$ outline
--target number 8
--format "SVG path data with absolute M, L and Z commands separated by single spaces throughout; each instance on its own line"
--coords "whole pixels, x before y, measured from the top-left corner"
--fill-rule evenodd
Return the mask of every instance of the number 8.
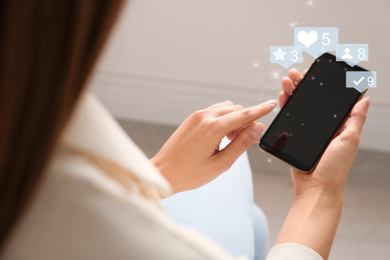
M 363 48 L 359 48 L 358 51 L 359 55 L 358 53 L 358 58 L 362 60 L 365 59 L 366 55 L 365 54 L 365 49 Z

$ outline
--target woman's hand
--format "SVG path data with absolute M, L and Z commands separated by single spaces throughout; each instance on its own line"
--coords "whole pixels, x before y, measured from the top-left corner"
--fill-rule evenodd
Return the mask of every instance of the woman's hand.
M 302 244 L 313 249 L 327 260 L 341 215 L 343 203 L 343 192 L 348 173 L 356 153 L 359 142 L 361 132 L 366 118 L 369 105 L 369 99 L 365 98 L 357 103 L 354 107 L 347 123 L 340 132 L 331 142 L 313 172 L 309 174 L 302 173 L 295 170 L 291 169 L 292 178 L 294 183 L 295 195 L 295 199 L 276 242 L 276 244 L 286 243 L 286 242 Z M 280 94 L 280 105 L 283 106 L 297 85 L 304 78 L 297 70 L 292 69 L 289 74 L 289 78 L 284 78 L 282 81 L 283 90 Z
M 360 138 L 360 135 L 366 118 L 369 105 L 369 98 L 365 98 L 357 103 L 351 112 L 349 120 L 346 125 L 342 128 L 340 132 L 332 141 L 326 150 L 314 171 L 310 174 L 303 174 L 293 169 L 291 170 L 293 179 L 295 186 L 295 191 L 297 195 L 307 191 L 313 188 L 325 188 L 325 189 L 333 192 L 342 191 L 350 168 L 356 153 Z M 289 73 L 289 77 L 283 78 L 282 83 L 283 91 L 279 94 L 280 102 L 280 106 L 282 107 L 295 89 L 297 85 L 302 79 L 306 71 L 302 74 L 293 68 Z
M 277 104 L 277 100 L 272 100 L 249 108 L 244 108 L 229 101 L 219 103 L 202 110 L 197 111 L 188 117 L 169 139 L 156 156 L 151 159 L 151 161 L 165 177 L 170 183 L 175 193 L 200 187 L 214 179 L 229 168 L 241 154 L 247 150 L 253 142 L 258 142 L 260 134 L 264 128 L 262 124 L 254 121 L 271 112 Z M 233 141 L 223 150 L 219 151 L 219 145 L 223 137 L 227 136 Z

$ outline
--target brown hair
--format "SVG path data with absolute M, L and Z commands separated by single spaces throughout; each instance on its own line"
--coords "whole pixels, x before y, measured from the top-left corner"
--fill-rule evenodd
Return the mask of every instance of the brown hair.
M 0 4 L 0 163 L 0 250 L 4 245 L 7 238 L 26 207 L 38 185 L 55 144 L 81 93 L 118 13 L 123 1 L 115 0 L 70 0 L 64 1 L 42 0 L 28 0 L 24 1 L 2 0 Z

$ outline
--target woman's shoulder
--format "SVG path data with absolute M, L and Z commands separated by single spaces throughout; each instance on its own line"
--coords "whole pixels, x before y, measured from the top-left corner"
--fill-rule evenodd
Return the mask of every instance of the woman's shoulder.
M 183 259 L 177 257 L 185 255 L 192 259 L 211 259 L 214 255 L 224 256 L 220 259 L 231 259 L 218 246 L 190 230 L 176 226 L 165 215 L 163 210 L 152 200 L 134 191 L 130 192 L 84 157 L 67 151 L 61 151 L 49 166 L 44 180 L 29 208 L 12 235 L 5 253 L 6 259 L 104 259 L 112 258 L 119 259 Z

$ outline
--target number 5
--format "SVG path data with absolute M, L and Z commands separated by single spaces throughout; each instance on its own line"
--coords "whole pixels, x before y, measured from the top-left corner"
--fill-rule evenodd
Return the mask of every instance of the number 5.
M 322 40 L 322 44 L 325 46 L 328 46 L 330 43 L 330 39 L 329 37 L 330 33 L 323 33 L 322 38 L 323 42 Z

